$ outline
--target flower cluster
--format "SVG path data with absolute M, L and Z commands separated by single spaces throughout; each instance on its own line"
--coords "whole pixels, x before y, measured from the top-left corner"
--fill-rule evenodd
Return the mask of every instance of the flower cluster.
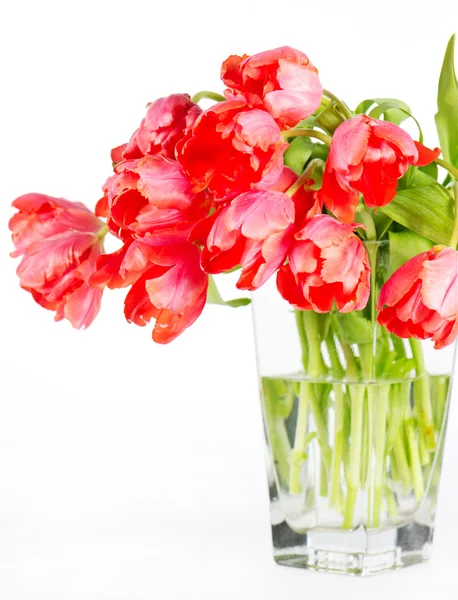
M 323 89 L 316 69 L 305 54 L 287 46 L 251 56 L 230 56 L 222 65 L 221 78 L 227 89 L 215 104 L 204 110 L 188 94 L 173 94 L 149 104 L 145 116 L 127 143 L 112 150 L 113 173 L 106 181 L 94 215 L 83 205 L 36 194 L 23 195 L 13 203 L 19 212 L 9 221 L 17 256 L 24 255 L 18 268 L 21 284 L 41 305 L 56 312 L 56 320 L 65 317 L 76 327 L 88 326 L 97 313 L 104 288 L 128 288 L 124 310 L 127 321 L 143 326 L 155 318 L 153 340 L 164 344 L 176 338 L 199 317 L 206 303 L 209 275 L 240 269 L 237 288 L 254 291 L 276 274 L 279 293 L 296 309 L 320 312 L 363 310 L 370 295 L 370 263 L 363 241 L 367 217 L 394 200 L 401 179 L 409 176 L 409 169 L 431 164 L 441 152 L 426 148 L 395 123 L 353 112 Z M 438 348 L 451 342 L 457 335 L 457 250 L 437 247 L 397 270 L 379 296 L 379 322 L 401 337 L 433 338 Z M 289 158 L 297 138 L 308 138 L 309 145 L 299 169 L 292 170 Z M 119 247 L 114 253 L 104 253 L 103 236 L 108 232 L 119 240 Z M 330 109 L 336 122 L 332 128 L 321 125 Z

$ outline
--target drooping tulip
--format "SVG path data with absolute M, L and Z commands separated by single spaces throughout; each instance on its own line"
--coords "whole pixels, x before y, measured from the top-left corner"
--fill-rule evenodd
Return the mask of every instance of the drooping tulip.
M 360 194 L 363 194 L 365 204 L 371 208 L 383 207 L 392 201 L 396 193 L 398 181 L 406 172 L 409 165 L 424 166 L 434 161 L 440 154 L 440 149 L 431 150 L 412 139 L 408 133 L 393 123 L 374 119 L 365 115 L 359 115 L 344 122 L 335 130 L 324 172 L 322 188 L 318 194 L 328 210 L 342 221 L 349 223 L 354 221 Z
M 185 243 L 181 245 L 169 246 L 156 250 L 149 267 L 132 286 L 125 300 L 125 315 L 127 320 L 141 326 L 146 325 L 152 318 L 156 319 L 153 334 L 153 340 L 158 343 L 166 344 L 175 339 L 199 317 L 206 302 L 208 283 L 208 277 L 202 270 L 200 264 L 200 252 L 196 245 Z
M 452 343 L 458 335 L 458 252 L 450 247 L 436 246 L 412 258 L 399 268 L 383 286 L 378 299 L 378 322 L 396 335 L 403 338 L 432 339 L 437 350 Z
M 335 303 L 338 310 L 343 313 L 363 309 L 367 303 L 370 291 L 370 266 L 366 250 L 362 242 L 354 233 L 354 227 L 338 221 L 327 215 L 318 215 L 307 221 L 303 229 L 295 234 L 295 241 L 289 253 L 289 262 L 280 269 L 277 276 L 277 286 L 281 295 L 296 308 L 306 310 L 313 310 L 319 313 L 329 312 Z
M 140 237 L 149 237 L 152 244 L 159 245 L 173 243 L 180 243 L 186 240 L 193 225 L 208 212 L 207 196 L 205 192 L 197 194 L 192 192 L 191 185 L 177 162 L 162 156 L 156 155 L 119 163 L 116 167 L 115 172 L 104 185 L 104 197 L 97 205 L 97 213 L 108 217 L 108 224 L 112 232 L 119 237 L 124 238 L 126 233 Z
M 285 46 L 256 54 L 252 56 L 231 56 L 222 64 L 221 77 L 223 81 L 229 88 L 226 93 L 228 98 L 243 98 L 249 106 L 267 110 L 282 128 L 295 126 L 299 121 L 313 114 L 320 104 L 323 90 L 318 76 L 318 72 L 304 53 L 287 46 Z
M 291 198 L 282 192 L 269 190 L 261 192 L 248 192 L 237 196 L 234 200 L 211 215 L 206 222 L 210 229 L 205 236 L 205 245 L 202 252 L 202 266 L 207 273 L 217 273 L 242 265 L 241 275 L 237 284 L 237 288 L 254 290 L 261 286 L 282 264 L 293 240 L 295 215 L 294 204 Z M 196 228 L 199 233 L 194 232 L 194 236 L 201 237 L 205 224 Z
M 9 224 L 16 249 L 12 256 L 24 255 L 17 269 L 21 287 L 30 292 L 37 303 L 50 310 L 56 311 L 55 320 L 68 319 L 75 328 L 89 327 L 100 309 L 102 290 L 90 288 L 88 284 L 89 277 L 95 269 L 96 260 L 103 250 L 103 235 L 106 227 L 89 209 L 82 204 L 39 194 L 27 194 L 15 200 L 12 205 L 19 210 L 11 219 Z
M 207 273 L 220 273 L 240 265 L 242 269 L 237 285 L 239 289 L 253 290 L 258 288 L 282 265 L 294 239 L 294 233 L 304 220 L 321 212 L 321 207 L 316 197 L 316 192 L 302 185 L 291 197 L 285 193 L 297 180 L 297 175 L 285 166 L 280 178 L 270 190 L 241 194 L 195 226 L 191 234 L 191 239 L 201 241 L 204 245 L 202 252 L 202 266 Z

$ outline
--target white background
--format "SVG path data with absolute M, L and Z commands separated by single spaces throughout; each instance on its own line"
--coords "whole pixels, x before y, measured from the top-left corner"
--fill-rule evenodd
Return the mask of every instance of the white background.
M 428 564 L 376 579 L 358 580 L 277 567 L 271 557 L 269 519 L 250 310 L 207 308 L 197 324 L 169 347 L 155 346 L 150 331 L 126 324 L 122 312 L 123 292 L 106 294 L 100 316 L 87 332 L 77 332 L 67 323 L 54 324 L 51 313 L 40 308 L 26 292 L 19 290 L 7 227 L 12 199 L 31 190 L 83 201 L 93 208 L 104 180 L 110 173 L 109 149 L 126 140 L 142 118 L 146 102 L 175 91 L 220 90 L 219 65 L 231 53 L 252 53 L 288 43 L 306 52 L 319 69 L 324 85 L 353 105 L 366 97 L 398 97 L 409 103 L 424 127 L 428 145 L 437 144 L 433 122 L 437 80 L 448 37 L 458 29 L 457 1 L 312 2 L 228 1 L 70 2 L 12 1 L 2 4 L 0 19 L 0 167 L 1 171 L 0 242 L 1 283 L 0 522 L 0 599 L 5 600 L 282 599 L 317 598 L 456 598 L 458 594 L 458 473 L 458 407 L 452 406 L 433 560 Z

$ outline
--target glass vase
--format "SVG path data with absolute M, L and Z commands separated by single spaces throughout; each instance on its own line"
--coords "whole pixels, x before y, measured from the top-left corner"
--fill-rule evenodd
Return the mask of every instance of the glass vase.
M 280 564 L 317 570 L 357 575 L 370 575 L 418 563 L 429 558 L 432 543 L 455 351 L 454 346 L 435 351 L 430 342 L 397 338 L 376 323 L 376 300 L 381 287 L 394 270 L 389 241 L 365 243 L 371 262 L 371 296 L 365 310 L 346 314 L 294 310 L 279 294 L 274 279 L 253 294 L 253 310 L 265 434 L 274 558 Z

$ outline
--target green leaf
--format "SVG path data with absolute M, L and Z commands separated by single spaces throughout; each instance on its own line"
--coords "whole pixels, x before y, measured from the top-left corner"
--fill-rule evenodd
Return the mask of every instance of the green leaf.
M 420 169 L 419 170 L 425 173 L 437 181 L 438 177 L 438 167 L 437 163 L 433 162 L 428 165 L 423 166 L 418 168 Z
M 377 120 L 383 115 L 386 120 L 398 125 L 399 125 L 411 115 L 410 107 L 405 103 L 401 101 L 393 99 L 377 99 L 378 104 L 376 108 L 372 109 L 369 115 Z
M 355 113 L 358 114 L 366 114 L 371 106 L 376 103 L 376 100 L 372 99 L 366 99 L 368 100 L 363 100 L 356 108 Z
M 290 144 L 284 155 L 284 164 L 292 169 L 297 175 L 301 174 L 307 161 L 308 161 L 312 154 L 314 145 L 310 138 L 304 137 L 296 137 Z
M 453 35 L 448 43 L 439 80 L 438 93 L 438 111 L 435 117 L 436 126 L 444 159 L 458 167 L 458 83 L 455 72 L 454 58 L 455 48 L 455 35 Z
M 405 103 L 399 100 L 390 98 L 376 98 L 372 99 L 368 99 L 361 102 L 356 109 L 356 114 L 368 114 L 371 107 L 375 104 L 377 106 L 370 111 L 370 116 L 379 119 L 384 114 L 385 119 L 390 121 L 398 125 L 408 118 L 410 111 L 410 107 Z
M 228 301 L 224 301 L 220 294 L 213 277 L 209 274 L 209 279 L 207 295 L 207 303 L 212 304 L 229 306 L 234 308 L 248 305 L 252 301 L 248 298 L 238 298 Z
M 414 179 L 414 185 L 420 178 L 432 180 L 432 184 L 400 190 L 390 204 L 378 209 L 384 214 L 405 227 L 425 238 L 439 244 L 447 244 L 451 236 L 454 223 L 454 202 L 450 193 L 441 185 L 424 173 L 416 172 Z
M 413 257 L 432 248 L 434 243 L 412 231 L 406 230 L 398 232 L 389 231 L 390 249 L 390 259 L 391 267 L 393 272 L 404 264 Z
M 374 328 L 372 322 L 365 318 L 361 311 L 353 311 L 348 313 L 336 313 L 336 320 L 338 327 L 341 341 L 346 344 L 372 344 L 374 333 Z

